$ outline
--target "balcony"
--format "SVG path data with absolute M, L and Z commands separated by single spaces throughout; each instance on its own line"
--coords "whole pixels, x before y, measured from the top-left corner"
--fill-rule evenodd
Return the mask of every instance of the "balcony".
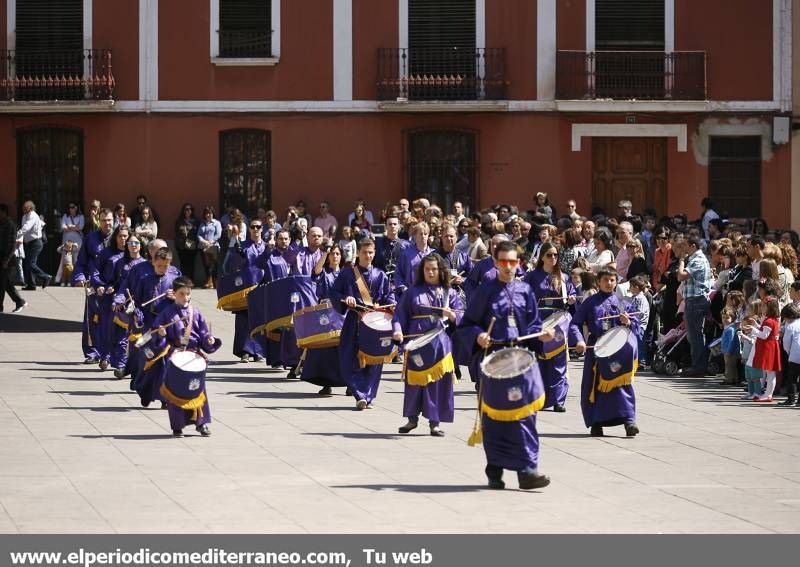
M 505 48 L 484 48 L 472 50 L 446 49 L 414 49 L 378 48 L 377 101 L 494 101 L 507 100 L 507 82 L 505 65 Z
M 272 34 L 271 31 L 260 29 L 238 30 L 219 30 L 219 58 L 268 58 L 272 56 L 271 38 Z
M 0 101 L 18 102 L 109 101 L 113 101 L 115 84 L 112 72 L 111 49 L 66 50 L 65 51 L 21 52 L 14 50 L 0 50 L 3 64 L 0 68 Z
M 610 99 L 614 100 L 689 101 L 703 101 L 707 99 L 706 84 L 706 52 L 601 51 L 597 52 L 568 51 L 557 51 L 556 98 L 560 100 L 587 100 Z

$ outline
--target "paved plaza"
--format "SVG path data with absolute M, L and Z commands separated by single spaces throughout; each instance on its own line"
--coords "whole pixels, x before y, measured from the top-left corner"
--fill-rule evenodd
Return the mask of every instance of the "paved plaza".
M 262 364 L 240 364 L 230 355 L 234 317 L 216 310 L 213 292 L 198 290 L 193 297 L 226 345 L 214 357 L 208 375 L 213 437 L 203 438 L 187 427 L 187 438 L 173 439 L 165 410 L 140 408 L 138 396 L 109 373 L 82 364 L 79 337 L 84 294 L 80 289 L 52 288 L 25 294 L 32 306 L 18 314 L 0 314 L 0 533 L 178 533 L 205 532 L 324 533 L 375 532 L 385 533 L 648 532 L 685 533 L 800 532 L 800 410 L 741 401 L 741 390 L 722 387 L 714 380 L 637 376 L 638 421 L 642 434 L 627 440 L 621 427 L 607 429 L 608 438 L 590 438 L 578 409 L 579 365 L 571 367 L 572 390 L 566 414 L 539 413 L 540 470 L 552 476 L 551 486 L 537 492 L 519 491 L 514 473 L 505 472 L 506 491 L 485 491 L 483 449 L 466 445 L 474 419 L 475 391 L 467 378 L 456 386 L 456 423 L 444 425 L 446 438 L 428 437 L 426 423 L 409 436 L 398 435 L 403 397 L 398 365 L 387 365 L 375 409 L 357 412 L 351 399 L 341 394 L 326 399 L 316 396 L 317 386 L 285 379 L 285 371 L 270 371 Z

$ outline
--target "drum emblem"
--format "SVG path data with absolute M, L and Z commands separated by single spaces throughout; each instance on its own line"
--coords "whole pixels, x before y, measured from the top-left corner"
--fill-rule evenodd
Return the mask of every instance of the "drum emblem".
M 622 364 L 618 362 L 614 362 L 610 363 L 609 368 L 613 373 L 617 373 L 622 367 Z
M 327 314 L 321 314 L 319 317 L 319 324 L 323 326 L 327 326 L 330 324 L 330 320 Z
M 522 388 L 518 387 L 512 387 L 507 390 L 507 395 L 508 401 L 515 402 L 522 400 L 523 396 Z
M 556 334 L 555 332 L 553 341 L 562 342 L 564 339 L 564 334 L 560 331 L 556 331 Z
M 381 339 L 381 347 L 385 348 L 389 346 L 390 346 L 392 341 L 391 338 L 385 338 Z
M 417 367 L 422 367 L 424 361 L 423 360 L 422 356 L 419 354 L 415 354 L 412 356 L 412 360 Z
M 300 300 L 300 298 L 299 293 L 295 292 L 293 292 L 290 297 L 290 302 L 294 304 L 294 303 L 298 303 Z
M 236 286 L 240 286 L 243 284 L 243 280 L 241 276 L 237 276 L 234 281 L 234 283 Z
M 199 389 L 200 387 L 200 380 L 196 378 L 190 381 L 188 388 L 190 391 L 194 391 Z
M 146 357 L 146 358 L 150 359 L 154 357 L 154 352 L 149 348 L 145 348 L 144 353 Z

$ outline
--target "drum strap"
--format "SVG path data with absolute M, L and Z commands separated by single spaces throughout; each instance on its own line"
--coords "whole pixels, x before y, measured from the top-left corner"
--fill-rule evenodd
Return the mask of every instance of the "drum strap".
M 362 300 L 366 305 L 373 306 L 373 301 L 370 292 L 359 269 L 357 265 L 351 265 L 355 275 L 355 279 L 358 290 Z

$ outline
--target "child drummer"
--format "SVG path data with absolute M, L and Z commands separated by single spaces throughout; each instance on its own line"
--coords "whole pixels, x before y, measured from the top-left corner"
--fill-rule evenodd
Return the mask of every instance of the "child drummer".
M 177 350 L 185 350 L 192 351 L 202 356 L 201 352 L 212 353 L 219 349 L 222 343 L 221 339 L 214 337 L 200 311 L 190 304 L 193 284 L 188 277 L 179 277 L 173 282 L 174 304 L 169 306 L 159 314 L 153 326 L 158 332 L 159 349 L 168 348 L 173 352 Z M 194 396 L 189 399 L 182 391 L 180 396 L 171 390 L 177 388 L 170 379 L 170 373 L 174 371 L 174 366 L 167 364 L 164 381 L 161 387 L 161 393 L 166 399 L 171 428 L 175 437 L 183 436 L 182 430 L 186 425 L 194 423 L 198 432 L 205 437 L 210 436 L 209 424 L 211 421 L 210 410 L 205 387 L 205 370 L 200 376 L 196 376 L 184 390 Z

